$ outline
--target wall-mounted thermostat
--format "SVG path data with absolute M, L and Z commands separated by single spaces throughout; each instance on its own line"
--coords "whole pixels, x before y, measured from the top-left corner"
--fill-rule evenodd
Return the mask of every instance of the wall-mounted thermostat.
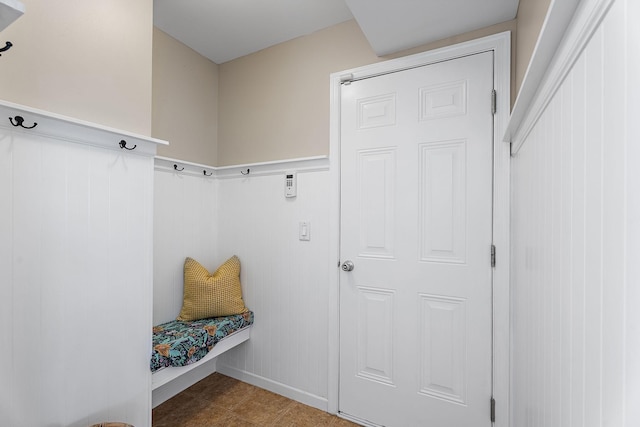
M 289 198 L 296 197 L 297 193 L 297 172 L 287 172 L 285 175 L 285 197 Z

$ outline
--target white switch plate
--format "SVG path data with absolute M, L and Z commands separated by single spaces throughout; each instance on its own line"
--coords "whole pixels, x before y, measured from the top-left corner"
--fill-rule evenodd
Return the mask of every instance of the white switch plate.
M 299 240 L 302 241 L 309 241 L 310 239 L 310 222 L 306 221 L 300 221 L 299 224 Z

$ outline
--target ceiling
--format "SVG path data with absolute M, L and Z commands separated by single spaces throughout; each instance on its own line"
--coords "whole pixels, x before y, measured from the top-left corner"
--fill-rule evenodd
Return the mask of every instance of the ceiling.
M 354 18 L 376 54 L 381 56 L 512 19 L 516 16 L 519 0 L 283 0 L 154 0 L 154 25 L 214 62 L 219 64 Z

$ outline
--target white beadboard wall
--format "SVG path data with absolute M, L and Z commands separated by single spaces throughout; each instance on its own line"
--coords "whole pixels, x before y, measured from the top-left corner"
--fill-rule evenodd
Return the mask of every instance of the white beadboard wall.
M 640 300 L 640 141 L 640 56 L 637 18 L 640 14 L 640 4 L 635 0 L 616 0 L 564 79 L 546 85 L 559 85 L 528 134 L 512 141 L 519 149 L 512 159 L 512 425 L 520 427 L 563 426 L 640 426 L 639 402 L 640 324 L 638 315 Z M 586 5 L 606 2 L 583 1 Z
M 213 177 L 203 175 L 206 165 L 200 168 L 192 164 L 184 164 L 177 161 L 164 161 L 156 159 L 154 197 L 154 281 L 153 304 L 153 325 L 175 320 L 181 309 L 183 297 L 183 267 L 186 256 L 195 259 L 212 272 L 217 268 L 216 246 L 218 245 L 217 232 L 217 183 Z M 177 166 L 181 171 L 174 170 L 173 164 Z
M 289 164 L 276 162 L 249 166 L 251 173 L 245 177 L 240 173 L 249 167 L 215 168 L 163 158 L 156 158 L 154 207 L 154 324 L 176 319 L 182 303 L 184 258 L 188 256 L 198 260 L 212 272 L 231 255 L 238 255 L 241 261 L 241 280 L 246 304 L 255 314 L 255 322 L 249 341 L 219 357 L 203 375 L 215 370 L 325 410 L 327 406 L 328 363 L 327 358 L 329 295 L 329 170 L 324 159 L 307 159 Z M 290 199 L 284 198 L 284 169 L 288 167 L 298 171 L 298 196 Z M 299 221 L 311 222 L 311 240 L 301 242 L 298 238 Z M 204 169 L 213 176 L 203 176 Z
M 218 371 L 327 411 L 328 354 L 329 236 L 329 194 L 330 178 L 328 170 L 298 172 L 298 196 L 290 200 L 284 197 L 284 174 L 251 176 L 219 179 L 218 198 L 218 260 L 223 260 L 234 254 L 238 255 L 242 264 L 241 277 L 246 305 L 255 312 L 255 322 L 250 341 L 222 355 L 218 361 Z M 311 241 L 301 241 L 298 238 L 299 221 L 311 222 Z
M 122 134 L 101 127 L 26 108 L 17 111 L 17 105 L 0 104 L 0 308 L 0 320 L 3 332 L 3 348 L 0 352 L 0 425 L 9 427 L 56 426 L 82 427 L 114 419 L 141 427 L 151 425 L 149 354 L 150 345 L 152 274 L 152 207 L 154 142 L 125 136 L 129 147 L 136 146 L 131 152 L 118 148 Z M 39 125 L 30 131 L 10 127 L 7 117 L 24 115 L 26 126 L 36 121 Z

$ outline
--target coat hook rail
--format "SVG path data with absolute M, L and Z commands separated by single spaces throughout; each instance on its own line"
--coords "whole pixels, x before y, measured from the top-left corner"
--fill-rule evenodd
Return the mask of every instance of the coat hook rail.
M 213 174 L 212 172 L 207 174 L 206 168 L 204 171 L 203 169 L 203 175 L 206 176 L 212 176 Z
M 9 50 L 13 45 L 10 41 L 7 41 L 4 47 L 0 48 L 0 52 L 4 52 Z M 0 55 L 1 57 L 1 53 Z
M 38 123 L 34 122 L 32 126 L 26 126 L 22 123 L 24 123 L 24 118 L 21 116 L 16 116 L 13 118 L 9 117 L 9 119 L 11 123 L 14 127 L 21 127 L 25 129 L 32 129 L 36 127 Z M 15 118 L 15 123 L 14 121 Z
M 179 169 L 177 164 L 174 164 L 174 170 L 178 171 L 182 171 L 186 168 L 182 167 L 181 169 Z
M 121 140 L 119 144 L 120 148 L 123 149 L 129 150 L 133 150 L 138 146 L 134 144 L 135 145 L 131 148 L 130 148 L 126 146 L 127 142 L 125 140 Z
M 243 175 L 248 175 L 250 174 L 250 170 L 251 169 L 247 168 L 246 172 L 242 171 L 239 172 Z

